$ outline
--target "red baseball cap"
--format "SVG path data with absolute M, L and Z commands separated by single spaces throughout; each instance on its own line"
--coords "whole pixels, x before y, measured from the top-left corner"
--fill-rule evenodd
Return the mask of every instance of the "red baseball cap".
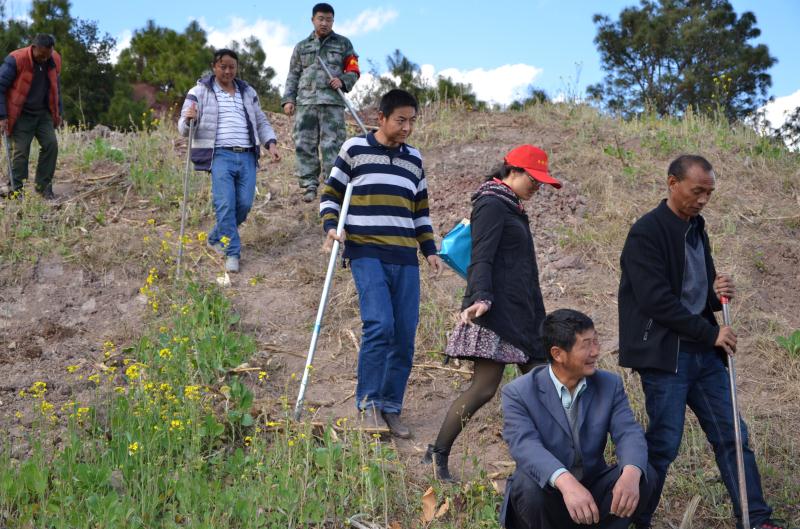
M 556 188 L 562 188 L 561 182 L 551 176 L 548 171 L 548 158 L 546 153 L 541 149 L 528 144 L 517 147 L 508 152 L 503 161 L 508 165 L 524 169 L 532 179 L 542 183 L 549 184 Z

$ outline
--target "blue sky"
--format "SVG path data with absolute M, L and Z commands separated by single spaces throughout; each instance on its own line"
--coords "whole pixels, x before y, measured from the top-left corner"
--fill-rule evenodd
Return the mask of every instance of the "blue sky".
M 551 94 L 584 95 L 586 86 L 602 79 L 599 57 L 593 42 L 596 30 L 591 17 L 597 12 L 615 18 L 624 7 L 638 4 L 638 0 L 462 0 L 458 2 L 429 0 L 379 0 L 373 1 L 339 0 L 331 3 L 336 10 L 335 30 L 350 37 L 361 57 L 362 71 L 370 70 L 370 61 L 381 71 L 385 70 L 385 57 L 397 48 L 423 68 L 423 72 L 430 77 L 441 74 L 472 84 L 481 98 L 506 104 L 523 93 L 530 83 Z M 72 13 L 76 16 L 97 21 L 101 29 L 125 43 L 132 31 L 143 26 L 150 17 L 158 24 L 182 30 L 192 18 L 198 19 L 208 32 L 211 43 L 217 47 L 253 34 L 261 39 L 267 53 L 267 63 L 278 71 L 277 82 L 283 84 L 292 46 L 311 31 L 310 10 L 314 2 L 234 0 L 157 1 L 113 2 L 106 0 L 72 0 Z M 793 96 L 785 105 L 800 105 L 800 55 L 797 42 L 797 29 L 800 25 L 800 0 L 731 0 L 738 14 L 748 10 L 755 13 L 762 35 L 756 42 L 765 42 L 779 63 L 770 70 L 773 81 L 771 94 L 777 98 Z M 27 12 L 29 0 L 6 0 L 10 8 L 17 15 Z

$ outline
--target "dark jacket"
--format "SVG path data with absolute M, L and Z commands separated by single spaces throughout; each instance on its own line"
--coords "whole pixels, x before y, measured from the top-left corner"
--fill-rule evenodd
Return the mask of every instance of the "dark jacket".
M 34 60 L 32 54 L 32 46 L 10 52 L 0 67 L 0 119 L 8 119 L 8 134 L 12 133 L 17 119 L 21 113 L 27 99 L 33 80 L 34 73 L 33 68 Z M 61 58 L 57 51 L 53 51 L 51 57 L 47 62 L 47 71 L 49 82 L 48 105 L 55 126 L 60 125 L 63 109 L 60 86 Z
M 621 366 L 637 369 L 653 368 L 671 372 L 677 371 L 680 336 L 713 349 L 719 330 L 713 311 L 721 310 L 721 303 L 714 293 L 713 286 L 716 273 L 702 216 L 698 216 L 698 230 L 702 235 L 708 281 L 708 293 L 706 307 L 700 315 L 691 314 L 681 302 L 681 297 L 685 264 L 685 238 L 690 224 L 673 213 L 664 200 L 653 210 L 641 217 L 631 228 L 620 258 L 621 278 L 618 296 L 619 324 L 619 362 Z
M 471 228 L 472 244 L 471 261 L 467 271 L 467 287 L 462 304 L 462 310 L 478 301 L 485 300 L 493 302 L 490 310 L 474 322 L 491 330 L 503 339 L 524 351 L 529 357 L 541 360 L 546 359 L 538 328 L 546 315 L 539 283 L 539 277 L 534 245 L 527 215 L 498 197 L 486 195 L 475 199 L 471 215 Z

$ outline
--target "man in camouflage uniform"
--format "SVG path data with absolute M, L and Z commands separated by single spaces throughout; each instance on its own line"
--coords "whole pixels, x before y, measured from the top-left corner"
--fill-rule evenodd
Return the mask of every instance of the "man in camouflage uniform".
M 296 171 L 300 187 L 305 189 L 303 200 L 308 203 L 315 199 L 320 179 L 320 164 L 322 169 L 323 179 L 329 175 L 339 150 L 346 137 L 344 114 L 345 104 L 336 90 L 350 91 L 360 76 L 358 58 L 349 39 L 333 32 L 334 10 L 328 3 L 318 3 L 312 9 L 313 33 L 294 47 L 281 106 L 287 115 L 295 115 L 293 136 L 296 147 Z M 330 79 L 318 61 L 318 55 L 323 59 L 334 77 Z

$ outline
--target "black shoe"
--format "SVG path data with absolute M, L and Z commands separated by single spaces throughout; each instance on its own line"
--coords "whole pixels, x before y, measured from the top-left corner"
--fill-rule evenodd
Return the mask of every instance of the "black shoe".
M 406 425 L 401 422 L 399 413 L 390 413 L 382 412 L 383 417 L 387 424 L 392 434 L 397 437 L 404 439 L 407 439 L 411 437 L 411 431 Z
M 302 196 L 302 200 L 307 203 L 313 202 L 316 198 L 317 192 L 316 188 L 314 188 L 308 187 Z
M 0 192 L 0 197 L 10 200 L 22 200 L 24 196 L 24 189 L 20 188 L 12 192 L 9 187 Z
M 422 462 L 424 464 L 433 464 L 434 477 L 440 481 L 447 483 L 457 483 L 457 480 L 452 477 L 449 471 L 448 464 L 449 450 L 437 448 L 432 445 L 428 445 L 427 451 L 423 457 Z
M 57 197 L 53 192 L 51 188 L 47 188 L 41 191 L 37 191 L 42 197 L 45 200 L 51 201 L 57 199 Z
M 754 529 L 790 529 L 784 523 L 777 520 L 772 519 L 768 519 L 768 520 L 754 527 Z

